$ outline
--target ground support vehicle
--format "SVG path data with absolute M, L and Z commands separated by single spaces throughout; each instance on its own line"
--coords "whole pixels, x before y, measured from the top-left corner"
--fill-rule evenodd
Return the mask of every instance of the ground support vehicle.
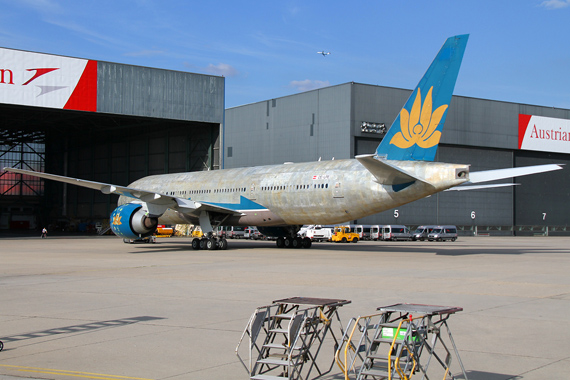
M 247 239 L 258 240 L 263 238 L 263 235 L 258 231 L 256 227 L 249 227 L 244 230 L 244 238 Z
M 411 240 L 412 236 L 409 230 L 406 226 L 400 225 L 387 225 L 382 227 L 382 240 L 396 241 L 399 240 Z
M 373 226 L 367 225 L 356 225 L 354 228 L 354 232 L 358 233 L 359 235 L 360 240 L 371 240 L 371 227 Z
M 439 226 L 432 225 L 429 225 L 425 226 L 418 226 L 416 230 L 412 233 L 412 240 L 415 241 L 420 240 L 418 241 L 423 241 L 427 239 L 429 234 L 433 231 L 433 229 L 438 227 Z
M 428 234 L 428 241 L 443 241 L 448 240 L 455 241 L 457 238 L 457 230 L 456 226 L 452 225 L 445 226 L 439 226 L 434 228 L 431 233 Z
M 174 232 L 174 229 L 171 227 L 167 227 L 163 225 L 158 225 L 157 228 L 156 236 L 159 237 L 169 237 L 173 236 Z
M 325 227 L 318 225 L 314 226 L 309 226 L 308 228 L 304 228 L 298 235 L 302 237 L 306 237 L 314 241 L 320 242 L 323 241 L 328 241 L 332 238 L 333 229 L 329 227 Z
M 123 242 L 126 243 L 130 244 L 141 243 L 156 243 L 156 236 L 152 235 L 150 236 L 149 236 L 137 239 L 123 239 Z
M 226 232 L 227 239 L 228 238 L 235 239 L 239 239 L 244 238 L 245 232 L 246 227 L 240 226 L 231 226 Z
M 370 229 L 370 239 L 375 241 L 383 239 L 382 238 L 382 229 L 383 225 L 372 225 Z
M 359 239 L 359 234 L 351 231 L 350 226 L 335 226 L 333 234 L 330 241 L 336 242 L 340 242 L 344 243 L 349 242 L 357 243 Z

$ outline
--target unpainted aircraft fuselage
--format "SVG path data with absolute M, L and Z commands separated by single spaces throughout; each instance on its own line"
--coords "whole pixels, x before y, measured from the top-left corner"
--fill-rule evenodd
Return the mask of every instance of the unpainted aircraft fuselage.
M 280 165 L 274 165 L 199 172 L 157 175 L 143 178 L 130 184 L 130 188 L 143 188 L 150 191 L 235 210 L 235 214 L 224 220 L 223 224 L 267 226 L 315 224 L 335 224 L 357 219 L 399 206 L 461 184 L 468 180 L 468 165 L 413 161 L 392 161 L 391 163 L 412 174 L 424 179 L 426 182 L 417 181 L 398 191 L 391 185 L 384 185 L 377 182 L 372 174 L 357 159 L 349 159 Z M 164 224 L 187 223 L 197 223 L 198 215 L 169 210 L 158 220 Z M 125 204 L 133 200 L 122 195 L 118 204 Z

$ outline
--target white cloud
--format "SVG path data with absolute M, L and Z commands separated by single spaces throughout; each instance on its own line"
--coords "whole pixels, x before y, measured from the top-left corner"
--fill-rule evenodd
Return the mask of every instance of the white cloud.
M 218 75 L 226 77 L 233 77 L 238 75 L 238 71 L 232 66 L 228 64 L 223 63 L 219 63 L 218 65 L 209 64 L 205 69 L 205 71 L 209 73 L 214 75 Z
M 303 92 L 304 91 L 308 91 L 324 87 L 330 86 L 330 82 L 329 81 L 325 81 L 315 80 L 305 79 L 307 80 L 297 81 L 292 81 L 290 82 L 290 86 L 295 88 L 299 91 Z
M 559 9 L 564 8 L 570 6 L 570 0 L 546 0 L 548 1 L 543 1 L 540 5 L 548 9 Z

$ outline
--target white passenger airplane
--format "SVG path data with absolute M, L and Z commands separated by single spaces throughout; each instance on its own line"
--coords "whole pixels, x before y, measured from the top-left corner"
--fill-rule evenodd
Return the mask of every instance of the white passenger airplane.
M 126 187 L 13 168 L 4 168 L 5 171 L 30 175 L 95 189 L 107 194 L 120 194 L 119 205 L 112 213 L 110 222 L 113 233 L 125 239 L 136 239 L 151 235 L 159 222 L 165 224 L 199 224 L 207 236 L 202 239 L 194 239 L 191 246 L 195 249 L 227 249 L 227 240 L 214 234 L 216 227 L 223 225 L 257 226 L 260 232 L 277 238 L 277 247 L 311 247 L 310 240 L 297 237 L 297 232 L 303 224 L 336 224 L 358 219 L 402 205 L 448 189 L 480 189 L 486 185 L 459 186 L 561 169 L 560 165 L 544 165 L 469 173 L 469 165 L 433 162 L 467 41 L 469 35 L 459 35 L 447 40 L 399 114 L 374 154 L 358 156 L 354 159 L 349 159 L 158 175 L 142 178 Z

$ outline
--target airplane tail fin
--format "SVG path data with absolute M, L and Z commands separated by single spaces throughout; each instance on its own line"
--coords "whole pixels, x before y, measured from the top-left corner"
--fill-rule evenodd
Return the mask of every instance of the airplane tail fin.
M 441 135 L 448 108 L 450 102 L 469 35 L 460 35 L 448 38 L 400 112 L 377 149 L 376 154 L 389 160 L 410 160 L 433 161 Z

